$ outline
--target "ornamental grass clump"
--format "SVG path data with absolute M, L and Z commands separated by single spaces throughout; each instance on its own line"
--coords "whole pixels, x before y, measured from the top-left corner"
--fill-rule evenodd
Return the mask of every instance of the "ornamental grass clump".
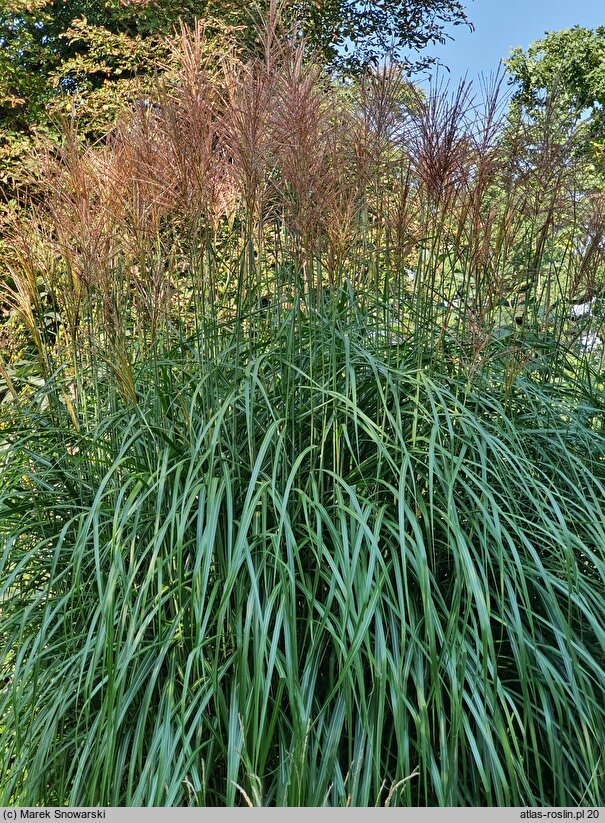
M 525 376 L 516 381 L 514 402 L 507 411 L 494 387 L 480 381 L 471 388 L 440 369 L 418 368 L 412 342 L 395 366 L 369 345 L 362 325 L 350 317 L 290 315 L 273 334 L 266 352 L 235 365 L 232 345 L 212 363 L 176 352 L 135 371 L 136 405 L 115 407 L 110 384 L 100 387 L 95 420 L 76 433 L 60 403 L 51 413 L 24 411 L 3 431 L 2 578 L 3 691 L 1 699 L 2 803 L 34 805 L 158 805 L 187 804 L 371 805 L 380 803 L 426 805 L 598 805 L 603 799 L 600 772 L 604 723 L 605 441 L 590 421 L 601 413 L 576 386 L 551 394 Z
M 72 129 L 60 151 L 42 157 L 30 202 L 5 231 L 3 297 L 29 333 L 28 364 L 0 361 L 6 387 L 0 420 L 0 803 L 8 806 L 335 805 L 602 805 L 605 729 L 605 398 L 598 344 L 588 352 L 584 336 L 603 338 L 603 199 L 587 190 L 581 157 L 552 121 L 536 125 L 503 115 L 496 89 L 481 109 L 468 88 L 423 98 L 394 66 L 339 88 L 271 18 L 262 56 L 215 48 L 204 26 L 181 32 L 153 97 L 133 107 L 99 146 L 82 145 Z

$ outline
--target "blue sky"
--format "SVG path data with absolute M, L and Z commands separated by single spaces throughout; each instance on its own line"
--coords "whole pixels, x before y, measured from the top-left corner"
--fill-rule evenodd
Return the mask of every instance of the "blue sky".
M 469 0 L 465 4 L 469 19 L 475 24 L 475 31 L 471 33 L 464 27 L 457 27 L 450 30 L 456 39 L 443 46 L 437 45 L 430 51 L 451 69 L 450 81 L 456 84 L 468 71 L 468 78 L 475 82 L 481 73 L 487 76 L 496 69 L 499 60 L 506 57 L 512 47 L 519 46 L 525 48 L 533 41 L 542 37 L 546 31 L 568 28 L 577 24 L 591 28 L 605 24 L 605 0 Z

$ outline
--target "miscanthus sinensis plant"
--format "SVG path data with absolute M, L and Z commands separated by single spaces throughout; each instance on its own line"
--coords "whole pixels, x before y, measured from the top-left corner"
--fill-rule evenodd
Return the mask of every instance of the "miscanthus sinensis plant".
M 31 201 L 7 229 L 4 294 L 29 333 L 38 376 L 26 386 L 17 364 L 0 361 L 5 390 L 0 435 L 0 800 L 5 805 L 598 805 L 604 803 L 605 683 L 605 404 L 598 346 L 588 351 L 580 340 L 601 331 L 602 197 L 587 187 L 582 161 L 555 122 L 533 126 L 503 121 L 495 89 L 480 112 L 467 89 L 421 98 L 393 67 L 345 88 L 336 87 L 269 19 L 262 58 L 215 52 L 202 27 L 181 33 L 154 100 L 141 100 L 99 147 L 81 146 L 73 131 L 55 156 L 42 157 Z

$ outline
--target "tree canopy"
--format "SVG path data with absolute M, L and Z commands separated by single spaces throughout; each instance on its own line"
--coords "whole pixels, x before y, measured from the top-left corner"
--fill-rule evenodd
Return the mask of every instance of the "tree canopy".
M 555 104 L 560 115 L 564 116 L 571 127 L 582 129 L 586 135 L 585 148 L 602 155 L 605 144 L 605 27 L 590 29 L 576 26 L 570 29 L 548 32 L 545 37 L 532 43 L 526 52 L 519 48 L 513 50 L 507 62 L 507 67 L 512 83 L 517 84 L 516 101 L 530 114 L 536 114 L 547 105 Z
M 50 131 L 59 112 L 68 113 L 76 104 L 85 128 L 93 136 L 100 133 L 136 79 L 153 76 L 166 57 L 165 37 L 181 23 L 192 24 L 196 18 L 210 19 L 237 32 L 240 42 L 254 48 L 256 22 L 266 16 L 274 0 L 261 0 L 251 5 L 232 0 L 72 0 L 0 0 L 0 178 L 7 182 L 27 143 Z M 295 26 L 327 66 L 350 72 L 376 62 L 389 50 L 402 60 L 410 72 L 427 67 L 434 59 L 422 50 L 446 38 L 449 25 L 470 24 L 460 0 L 399 0 L 387 3 L 383 0 L 285 0 L 278 4 L 285 26 Z

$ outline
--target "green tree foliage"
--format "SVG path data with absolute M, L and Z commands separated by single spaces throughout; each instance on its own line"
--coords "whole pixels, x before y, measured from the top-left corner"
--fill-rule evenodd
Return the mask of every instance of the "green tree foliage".
M 436 59 L 424 53 L 420 58 L 418 53 L 437 42 L 446 42 L 448 26 L 468 25 L 472 27 L 466 15 L 463 4 L 457 0 L 396 0 L 390 3 L 383 0 L 324 0 L 303 0 L 293 6 L 292 10 L 303 23 L 303 28 L 310 41 L 323 55 L 328 62 L 347 71 L 355 71 L 370 64 L 375 64 L 385 52 L 391 51 L 404 60 L 410 72 L 422 70 L 434 63 Z
M 547 33 L 545 37 L 532 43 L 526 52 L 519 48 L 513 50 L 507 62 L 507 66 L 512 82 L 518 84 L 516 101 L 531 117 L 543 112 L 555 101 L 558 114 L 569 127 L 579 131 L 584 138 L 584 147 L 597 156 L 602 156 L 605 145 L 605 27 L 598 27 L 593 30 L 577 26 L 569 29 Z
M 26 144 L 54 133 L 57 116 L 77 109 L 82 129 L 93 138 L 103 134 L 120 104 L 131 92 L 134 83 L 157 72 L 167 57 L 165 37 L 181 23 L 191 24 L 198 17 L 218 21 L 218 31 L 223 26 L 236 27 L 244 44 L 252 46 L 255 39 L 255 20 L 268 16 L 272 0 L 247 5 L 231 0 L 103 0 L 0 0 L 0 180 L 12 186 L 23 171 L 21 160 Z M 432 43 L 445 40 L 447 26 L 468 23 L 461 1 L 455 0 L 356 3 L 351 0 L 304 0 L 278 4 L 284 23 L 304 33 L 311 48 L 319 52 L 326 63 L 350 71 L 375 62 L 391 47 L 401 56 L 405 50 L 409 71 L 429 65 L 432 58 L 416 54 Z
M 76 109 L 83 129 L 93 137 L 102 134 L 137 77 L 152 73 L 165 56 L 162 39 L 174 26 L 181 15 L 193 15 L 195 3 L 184 0 L 162 3 L 85 0 L 33 0 L 0 0 L 0 172 L 0 178 L 5 185 L 18 183 L 24 171 L 21 160 L 27 146 L 55 134 L 58 116 Z

